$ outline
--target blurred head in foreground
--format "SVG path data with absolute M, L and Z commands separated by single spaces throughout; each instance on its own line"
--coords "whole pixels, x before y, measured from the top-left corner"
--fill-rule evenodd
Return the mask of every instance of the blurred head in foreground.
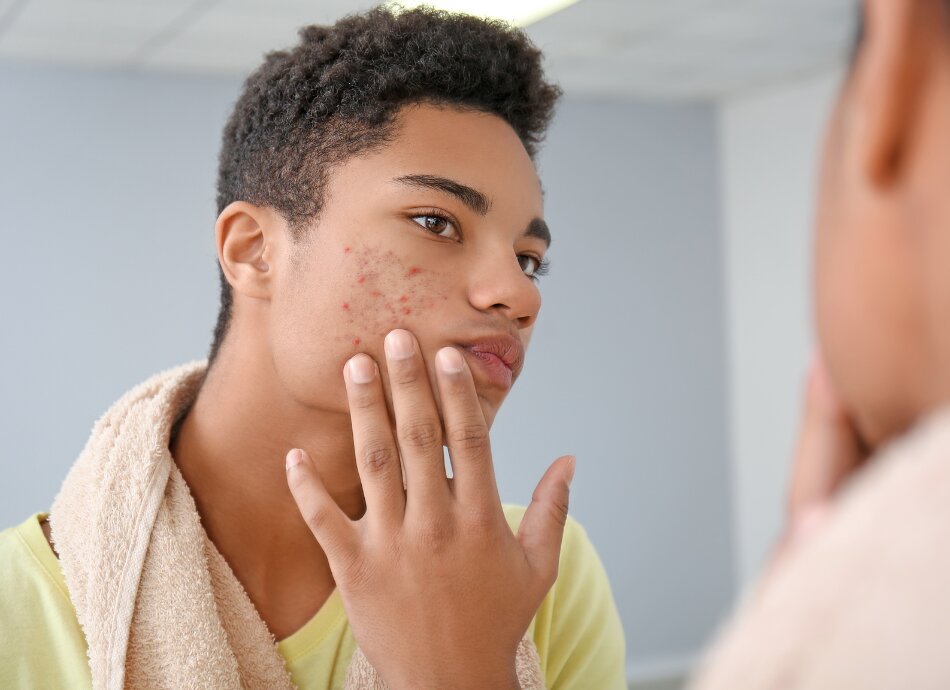
M 950 401 L 950 194 L 946 193 L 950 172 L 950 3 L 946 0 L 865 0 L 862 26 L 850 74 L 842 90 L 826 136 L 817 224 L 815 286 L 818 333 L 829 373 L 863 440 L 872 449 L 906 430 L 921 417 Z

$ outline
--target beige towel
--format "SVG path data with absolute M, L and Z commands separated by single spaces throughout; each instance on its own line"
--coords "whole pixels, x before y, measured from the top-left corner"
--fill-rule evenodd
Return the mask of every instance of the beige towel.
M 158 374 L 125 394 L 96 424 L 86 446 L 71 469 L 50 511 L 51 538 L 59 555 L 70 596 L 86 638 L 93 685 L 97 690 L 129 688 L 203 688 L 287 689 L 295 687 L 278 652 L 275 641 L 238 580 L 205 533 L 192 496 L 168 449 L 172 426 L 198 393 L 206 368 L 206 361 L 197 361 Z M 518 648 L 517 667 L 523 688 L 544 688 L 534 643 L 526 637 Z M 346 688 L 353 690 L 386 687 L 358 649 L 348 669 Z
M 728 628 L 702 666 L 694 685 L 695 690 L 944 690 L 950 687 L 950 595 L 950 411 L 944 410 L 876 457 L 835 506 L 827 523 L 806 543 L 780 560 L 759 587 L 749 595 L 740 614 Z

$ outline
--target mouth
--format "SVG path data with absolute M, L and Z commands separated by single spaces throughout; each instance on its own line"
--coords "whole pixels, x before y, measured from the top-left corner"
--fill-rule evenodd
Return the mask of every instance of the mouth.
M 508 391 L 522 369 L 524 360 L 524 348 L 519 340 L 509 335 L 500 335 L 492 337 L 480 339 L 462 346 L 476 380 L 481 379 L 492 386 Z

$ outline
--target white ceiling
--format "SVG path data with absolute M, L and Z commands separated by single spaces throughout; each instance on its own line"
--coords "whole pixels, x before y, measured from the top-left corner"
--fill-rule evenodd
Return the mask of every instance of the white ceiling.
M 584 0 L 527 28 L 528 32 L 547 55 L 549 73 L 572 95 L 617 98 L 705 99 L 723 97 L 780 81 L 794 79 L 840 64 L 848 50 L 857 0 Z M 266 51 L 294 44 L 299 25 L 332 22 L 343 14 L 363 10 L 376 3 L 363 0 L 0 0 L 0 59 L 78 65 L 82 67 L 203 74 L 245 75 L 257 66 Z

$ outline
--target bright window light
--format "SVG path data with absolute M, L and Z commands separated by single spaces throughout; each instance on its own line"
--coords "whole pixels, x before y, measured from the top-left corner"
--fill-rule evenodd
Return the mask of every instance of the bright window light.
M 409 9 L 423 5 L 454 12 L 460 12 L 482 17 L 498 19 L 523 27 L 561 10 L 580 0 L 392 0 L 387 4 L 398 8 L 399 6 Z

